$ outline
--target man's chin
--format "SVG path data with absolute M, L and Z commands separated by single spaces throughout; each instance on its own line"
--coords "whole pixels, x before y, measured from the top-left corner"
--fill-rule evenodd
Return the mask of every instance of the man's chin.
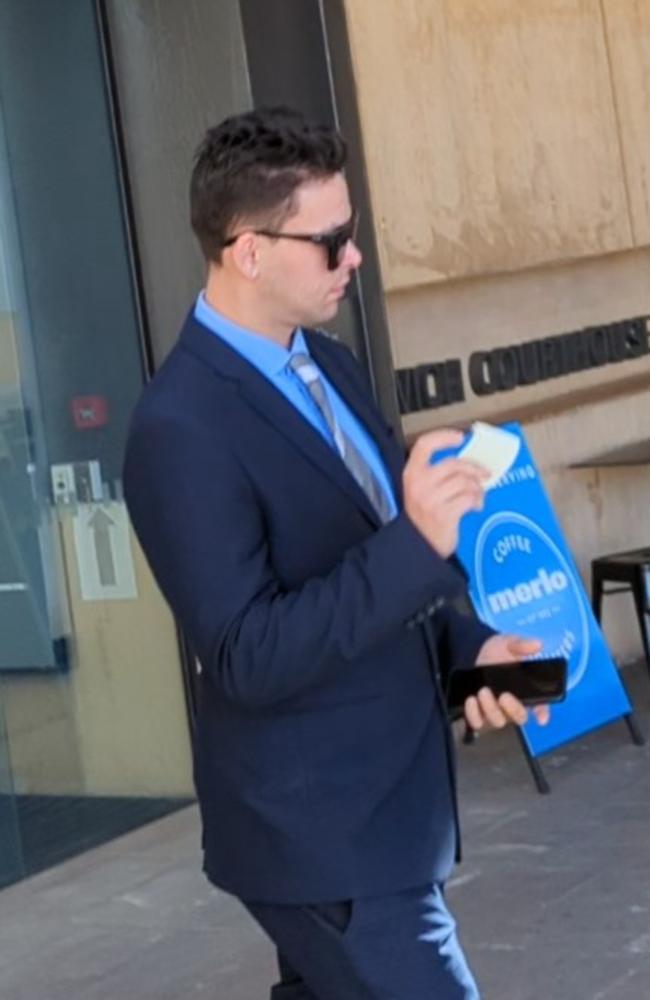
M 337 314 L 339 310 L 341 300 L 338 298 L 327 303 L 322 310 L 318 319 L 314 325 L 319 325 L 327 322 L 333 319 Z
M 339 310 L 340 303 L 340 298 L 326 302 L 320 310 L 309 315 L 303 314 L 301 321 L 295 325 L 309 329 L 313 329 L 325 324 L 335 318 Z

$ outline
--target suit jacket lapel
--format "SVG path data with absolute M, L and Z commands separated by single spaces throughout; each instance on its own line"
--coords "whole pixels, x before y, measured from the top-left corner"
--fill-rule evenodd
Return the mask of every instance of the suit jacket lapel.
M 312 464 L 338 485 L 341 490 L 362 510 L 374 525 L 380 524 L 377 514 L 366 495 L 349 472 L 339 456 L 322 436 L 268 380 L 252 365 L 228 345 L 189 317 L 181 336 L 181 346 L 198 355 L 221 375 L 237 383 L 238 390 L 247 403 L 265 420 L 272 424 Z

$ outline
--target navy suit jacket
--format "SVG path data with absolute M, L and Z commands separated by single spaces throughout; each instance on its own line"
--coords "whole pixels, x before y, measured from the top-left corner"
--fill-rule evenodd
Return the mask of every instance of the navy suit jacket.
M 452 747 L 440 691 L 439 669 L 471 665 L 490 629 L 452 609 L 450 603 L 465 587 L 459 569 L 435 553 L 403 512 L 382 527 L 366 497 L 329 444 L 254 367 L 190 316 L 173 350 L 143 394 L 132 421 L 125 466 L 125 494 L 132 521 L 156 579 L 201 662 L 200 694 L 194 741 L 195 780 L 202 814 L 205 870 L 214 883 L 244 899 L 280 903 L 319 902 L 395 891 L 448 877 L 458 844 Z M 378 444 L 401 503 L 402 451 L 373 402 L 361 370 L 349 350 L 322 333 L 306 332 L 310 353 Z

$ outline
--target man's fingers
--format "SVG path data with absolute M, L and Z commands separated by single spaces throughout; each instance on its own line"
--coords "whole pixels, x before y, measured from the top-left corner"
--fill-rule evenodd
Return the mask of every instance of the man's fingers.
M 482 510 L 484 505 L 484 498 L 482 494 L 474 491 L 460 495 L 450 502 L 448 508 L 450 517 L 457 522 L 468 512 Z
M 427 491 L 437 493 L 449 482 L 459 478 L 469 481 L 483 489 L 485 480 L 489 476 L 489 472 L 475 463 L 460 459 L 450 458 L 442 461 L 439 465 L 429 466 L 424 469 L 419 470 L 417 474 Z
M 470 509 L 479 509 L 483 506 L 484 492 L 482 481 L 484 477 L 482 471 L 472 463 L 451 460 L 451 464 L 442 477 L 438 474 L 438 467 L 421 470 L 412 470 L 412 475 L 405 480 L 405 490 L 410 488 L 410 494 L 425 515 L 431 514 L 447 518 L 452 516 L 451 506 L 461 499 L 461 514 Z M 462 508 L 462 498 L 467 500 Z
M 479 691 L 477 696 L 471 696 L 465 702 L 464 710 L 466 720 L 473 730 L 482 729 L 487 722 L 491 727 L 501 729 L 509 722 L 522 727 L 528 720 L 528 712 L 525 706 L 512 694 L 507 692 L 501 695 L 496 699 L 491 689 L 484 687 Z M 546 725 L 550 717 L 550 711 L 547 705 L 533 707 L 534 716 L 540 725 Z
M 425 465 L 429 464 L 432 454 L 439 451 L 460 446 L 465 438 L 463 432 L 453 429 L 440 429 L 425 433 L 417 438 L 411 450 L 409 460 L 413 460 L 417 464 Z
M 508 720 L 519 726 L 524 725 L 528 718 L 528 712 L 526 708 L 515 696 L 510 693 L 503 693 L 498 700 L 498 704 L 506 715 Z
M 447 502 L 452 498 L 465 490 L 478 491 L 482 496 L 484 492 L 484 482 L 489 473 L 477 464 L 458 459 L 449 459 L 442 462 L 437 466 L 430 466 L 424 470 L 414 471 L 415 475 L 411 477 L 411 482 L 415 487 L 421 500 L 435 507 Z
M 480 709 L 486 721 L 494 728 L 503 728 L 508 721 L 506 716 L 500 707 L 492 691 L 488 687 L 484 687 L 479 690 L 477 697 Z
M 438 554 L 446 558 L 454 551 L 458 542 L 458 522 L 464 513 L 481 508 L 483 504 L 483 484 L 489 473 L 477 464 L 456 458 L 443 458 L 438 465 L 431 465 L 431 455 L 437 451 L 452 448 L 462 443 L 464 436 L 459 430 L 437 430 L 421 436 L 416 442 L 403 472 L 404 510 L 415 526 Z
M 508 647 L 512 655 L 517 658 L 536 654 L 541 651 L 543 645 L 541 641 L 536 639 L 526 639 L 515 636 L 508 638 Z
M 484 491 L 476 478 L 460 470 L 455 474 L 447 478 L 441 483 L 436 485 L 435 495 L 432 490 L 429 500 L 432 505 L 447 504 L 464 494 L 467 494 L 482 501 L 484 496 Z
M 458 474 L 465 474 L 481 484 L 490 477 L 491 473 L 487 468 L 473 461 L 456 457 L 450 457 L 440 461 L 439 463 L 431 467 L 431 480 L 436 482 L 436 484 L 441 484 L 446 480 Z
M 471 696 L 465 700 L 464 710 L 466 720 L 472 729 L 479 730 L 483 727 L 484 721 L 476 696 Z
M 548 705 L 540 705 L 534 707 L 532 711 L 539 725 L 547 725 L 550 719 L 550 709 Z

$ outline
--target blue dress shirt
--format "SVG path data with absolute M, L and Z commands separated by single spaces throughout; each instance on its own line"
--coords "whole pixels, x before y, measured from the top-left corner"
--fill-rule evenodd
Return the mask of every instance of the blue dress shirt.
M 243 327 L 226 318 L 210 306 L 202 291 L 198 297 L 194 312 L 195 318 L 213 334 L 217 335 L 261 372 L 312 425 L 329 443 L 336 450 L 329 428 L 321 412 L 301 379 L 288 365 L 291 356 L 300 353 L 310 355 L 302 330 L 296 329 L 289 349 L 269 339 Z M 398 513 L 394 490 L 381 455 L 372 437 L 343 400 L 334 387 L 319 369 L 321 379 L 326 391 L 330 405 L 341 429 L 353 443 L 369 465 L 388 497 L 393 517 Z

